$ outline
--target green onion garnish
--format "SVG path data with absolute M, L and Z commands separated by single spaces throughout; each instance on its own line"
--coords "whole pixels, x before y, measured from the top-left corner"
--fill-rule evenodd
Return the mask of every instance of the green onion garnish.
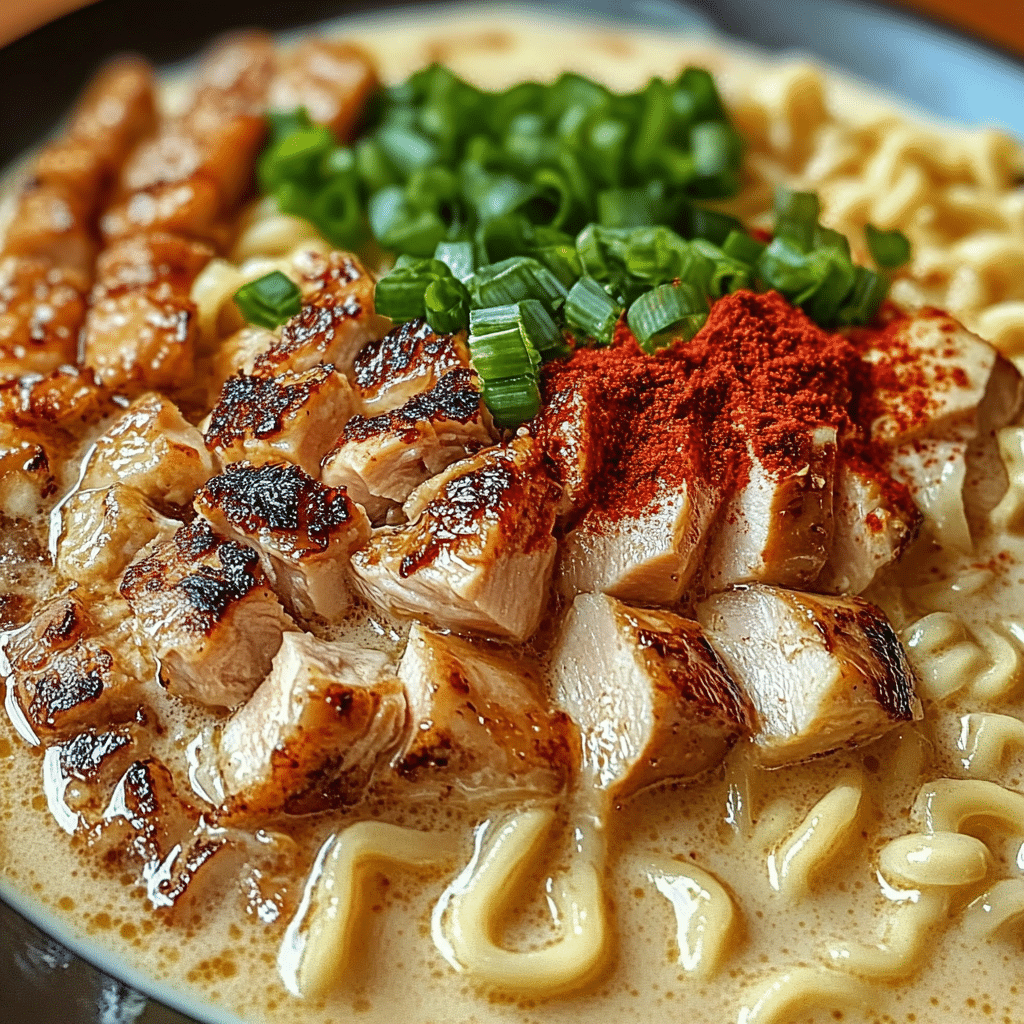
M 566 301 L 565 312 L 566 320 L 569 327 L 580 331 L 584 336 L 592 338 L 600 344 L 607 345 L 611 343 L 616 326 L 623 310 L 595 280 L 586 277 L 580 279 L 570 291 Z
M 234 299 L 247 322 L 270 329 L 276 328 L 301 311 L 301 291 L 286 275 L 277 270 L 262 277 L 244 284 L 234 295 Z
M 910 259 L 911 253 L 910 244 L 907 238 L 899 230 L 883 231 L 868 223 L 865 230 L 867 245 L 873 258 L 878 265 L 885 269 L 895 269 L 907 263 Z
M 525 336 L 518 323 L 514 322 L 512 326 L 503 330 L 479 336 L 475 334 L 469 335 L 469 347 L 472 366 L 484 381 L 498 381 L 506 378 L 534 374 L 541 361 L 540 355 Z
M 708 307 L 705 299 L 692 287 L 684 283 L 662 285 L 643 295 L 632 304 L 627 315 L 629 327 L 643 349 L 651 354 L 678 339 L 688 340 L 694 336 L 707 318 Z
M 483 396 L 496 425 L 501 428 L 513 428 L 532 418 L 539 412 L 541 399 L 538 381 L 534 375 L 528 375 L 493 381 L 483 380 Z

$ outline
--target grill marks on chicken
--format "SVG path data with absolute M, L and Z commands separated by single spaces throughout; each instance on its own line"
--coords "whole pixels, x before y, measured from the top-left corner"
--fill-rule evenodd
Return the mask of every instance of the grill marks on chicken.
M 253 544 L 260 553 L 262 567 L 291 614 L 306 620 L 318 617 L 334 623 L 344 616 L 351 604 L 347 566 L 352 551 L 366 543 L 371 531 L 365 514 L 342 489 L 329 488 L 308 476 L 299 466 L 283 463 L 255 466 L 238 462 L 200 488 L 195 497 L 195 509 L 218 530 L 245 543 Z
M 178 529 L 172 540 L 127 568 L 119 588 L 134 613 L 134 629 L 153 649 L 159 662 L 162 681 L 171 693 L 188 696 L 211 706 L 232 707 L 249 697 L 267 671 L 285 630 L 291 627 L 291 620 L 277 601 L 253 549 L 216 534 L 204 519 Z

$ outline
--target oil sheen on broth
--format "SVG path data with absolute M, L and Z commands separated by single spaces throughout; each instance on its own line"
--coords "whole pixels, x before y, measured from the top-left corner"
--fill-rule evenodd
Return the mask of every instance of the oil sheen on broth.
M 70 842 L 49 811 L 56 795 L 40 786 L 40 763 L 4 720 L 0 734 L 0 865 L 16 889 L 50 906 L 144 974 L 188 988 L 246 1019 L 279 1021 L 568 1022 L 582 1018 L 614 1023 L 686 1018 L 696 1021 L 1020 1021 L 1020 936 L 1011 926 L 990 937 L 976 900 L 1002 879 L 1024 884 L 1024 832 L 965 817 L 965 830 L 984 839 L 991 859 L 982 880 L 915 887 L 883 876 L 887 843 L 925 827 L 908 816 L 934 780 L 992 781 L 1020 790 L 1023 745 L 1006 722 L 1022 720 L 1023 472 L 1020 429 L 1006 428 L 1004 470 L 994 443 L 970 467 L 968 511 L 977 547 L 970 554 L 922 543 L 866 595 L 884 608 L 909 645 L 927 708 L 925 722 L 899 729 L 867 747 L 767 773 L 748 767 L 741 749 L 721 769 L 688 786 L 661 785 L 618 807 L 609 830 L 607 891 L 615 941 L 602 980 L 574 995 L 541 1001 L 490 993 L 448 966 L 430 937 L 431 911 L 443 889 L 471 856 L 475 820 L 436 802 L 376 804 L 297 823 L 287 836 L 259 833 L 253 846 L 277 851 L 278 875 L 249 873 L 249 893 L 187 907 L 170 926 L 148 910 L 143 889 L 133 876 L 111 876 Z M 713 71 L 749 144 L 753 182 L 732 204 L 738 214 L 755 223 L 767 213 L 775 183 L 818 189 L 827 221 L 846 231 L 866 220 L 907 231 L 915 247 L 914 273 L 893 292 L 902 303 L 941 305 L 1013 357 L 1024 347 L 1024 313 L 1013 321 L 1014 286 L 991 269 L 995 251 L 1024 253 L 1024 228 L 1009 214 L 1016 149 L 990 132 L 962 133 L 946 169 L 935 131 L 801 64 L 768 64 L 728 49 L 662 37 L 518 20 L 514 26 L 479 18 L 453 25 L 385 23 L 348 32 L 378 58 L 384 79 L 396 80 L 434 59 L 491 88 L 574 68 L 622 90 L 695 62 Z M 294 1000 L 281 985 L 276 958 L 287 921 L 278 904 L 294 908 L 316 852 L 332 831 L 365 817 L 463 836 L 457 858 L 435 869 L 366 871 L 349 975 L 327 999 Z M 502 944 L 514 949 L 541 946 L 554 932 L 544 879 L 564 869 L 568 846 L 560 841 L 522 884 L 522 904 L 503 922 Z M 693 865 L 722 881 L 736 909 L 719 971 L 702 971 L 686 926 L 711 905 L 694 898 Z M 204 709 L 168 699 L 156 712 L 166 726 L 154 749 L 176 772 L 188 774 L 188 745 L 213 720 Z M 338 631 L 348 640 L 401 654 L 403 627 L 360 611 Z M 796 1000 L 773 1015 L 771 1000 L 788 991 Z M 30 543 L 21 533 L 3 538 L 6 551 Z M 46 538 L 41 530 L 37 566 L 42 579 Z M 1010 490 L 992 512 L 1007 471 Z

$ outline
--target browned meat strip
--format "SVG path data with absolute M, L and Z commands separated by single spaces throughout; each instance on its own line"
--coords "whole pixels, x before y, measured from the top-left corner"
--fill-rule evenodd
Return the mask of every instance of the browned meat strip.
M 126 570 L 120 588 L 134 615 L 135 631 L 151 645 L 160 664 L 162 680 L 171 691 L 214 706 L 232 707 L 249 697 L 268 670 L 283 634 L 292 624 L 270 588 L 253 549 L 215 534 L 206 521 L 201 519 L 175 533 L 174 539 Z
M 247 703 L 227 720 L 220 735 L 218 760 L 225 794 L 224 818 L 281 812 L 297 814 L 359 801 L 378 772 L 385 767 L 406 733 L 406 699 L 391 664 L 383 653 L 340 643 L 325 643 L 307 634 L 287 633 L 276 656 L 270 674 Z
M 206 483 L 196 494 L 195 508 L 219 530 L 259 549 L 263 567 L 289 611 L 305 619 L 317 616 L 333 622 L 344 615 L 351 603 L 348 581 L 348 563 L 352 551 L 366 542 L 371 530 L 364 512 L 343 491 L 330 488 L 311 478 L 296 465 L 280 463 L 256 466 L 238 462 Z
M 474 371 L 460 368 L 444 374 L 432 388 L 412 397 L 399 409 L 372 417 L 357 415 L 349 420 L 336 446 L 323 458 L 323 480 L 332 486 L 345 486 L 351 496 L 362 505 L 375 523 L 383 520 L 388 511 L 401 505 L 415 488 L 456 461 L 494 443 L 497 438 Z

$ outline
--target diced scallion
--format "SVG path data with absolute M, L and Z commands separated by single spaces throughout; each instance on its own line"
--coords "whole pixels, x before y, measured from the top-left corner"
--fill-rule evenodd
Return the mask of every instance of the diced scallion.
M 249 323 L 271 329 L 281 325 L 301 311 L 301 291 L 284 273 L 274 271 L 269 274 L 245 284 L 233 296 L 242 314 Z
M 884 231 L 876 228 L 868 223 L 865 230 L 868 247 L 873 258 L 878 265 L 886 269 L 895 269 L 907 263 L 911 257 L 910 244 L 906 237 L 898 230 Z
M 707 318 L 707 301 L 695 289 L 684 283 L 662 285 L 644 294 L 631 305 L 627 317 L 629 326 L 640 345 L 647 353 L 652 353 L 678 339 L 688 340 L 695 335 Z
M 530 419 L 539 412 L 541 400 L 539 385 L 536 376 L 528 374 L 522 376 L 493 381 L 483 380 L 483 396 L 496 425 L 501 428 L 515 427 Z
M 623 311 L 622 307 L 616 303 L 600 285 L 591 278 L 583 277 L 570 290 L 566 303 L 565 311 L 566 321 L 570 328 L 580 331 L 586 337 L 591 337 L 600 344 L 607 345 L 612 341 L 616 325 Z

